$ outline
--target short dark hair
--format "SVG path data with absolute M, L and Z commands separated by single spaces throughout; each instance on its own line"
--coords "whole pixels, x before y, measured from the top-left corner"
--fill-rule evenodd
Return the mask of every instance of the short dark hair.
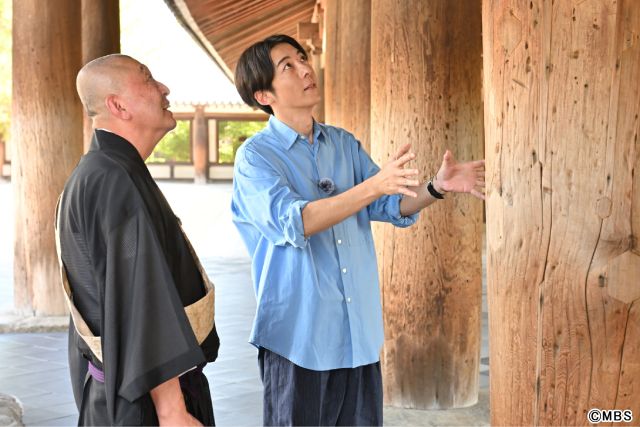
M 274 78 L 275 68 L 270 55 L 272 48 L 281 43 L 286 43 L 292 46 L 306 56 L 304 48 L 293 38 L 287 35 L 279 34 L 274 35 L 254 44 L 245 50 L 240 57 L 236 66 L 235 77 L 235 83 L 237 90 L 244 102 L 250 106 L 259 108 L 270 115 L 274 114 L 272 108 L 267 105 L 262 105 L 256 101 L 254 96 L 255 92 L 264 90 L 273 91 L 272 83 Z

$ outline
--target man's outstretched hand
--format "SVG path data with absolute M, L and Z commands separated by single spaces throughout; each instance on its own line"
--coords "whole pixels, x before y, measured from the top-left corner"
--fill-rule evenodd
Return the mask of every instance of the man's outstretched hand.
M 434 188 L 441 193 L 447 192 L 468 193 L 480 199 L 485 200 L 484 190 L 485 188 L 485 161 L 481 160 L 459 163 L 455 159 L 448 149 L 444 154 L 442 164 L 433 181 Z
M 396 153 L 393 160 L 384 165 L 380 171 L 370 179 L 375 189 L 377 197 L 387 194 L 401 194 L 415 198 L 418 194 L 408 187 L 417 187 L 421 183 L 417 178 L 418 170 L 405 168 L 406 164 L 415 158 L 415 154 L 410 151 L 411 144 L 404 144 Z

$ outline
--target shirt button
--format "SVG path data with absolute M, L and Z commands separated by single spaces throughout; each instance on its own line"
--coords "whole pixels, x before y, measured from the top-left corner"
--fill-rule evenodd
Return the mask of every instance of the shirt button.
M 349 297 L 346 298 L 347 303 L 350 303 L 351 302 L 351 298 Z
M 342 240 L 340 239 L 338 239 L 337 242 L 338 245 L 342 244 Z
M 342 271 L 345 275 L 347 272 L 347 268 L 343 268 Z

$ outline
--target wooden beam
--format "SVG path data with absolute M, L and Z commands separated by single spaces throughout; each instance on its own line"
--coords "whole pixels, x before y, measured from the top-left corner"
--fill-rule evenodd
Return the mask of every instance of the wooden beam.
M 476 403 L 479 389 L 479 371 L 481 308 L 481 276 L 482 203 L 468 195 L 450 195 L 423 212 L 417 224 L 407 229 L 397 229 L 387 224 L 374 230 L 381 276 L 385 329 L 385 341 L 382 358 L 384 395 L 388 405 L 426 409 L 466 407 Z M 412 166 L 421 171 L 423 182 L 437 172 L 446 149 L 451 149 L 458 159 L 470 160 L 482 158 L 483 141 L 481 83 L 481 0 L 458 1 L 440 0 L 373 0 L 371 7 L 371 142 L 373 158 L 380 164 L 388 163 L 402 144 L 411 143 L 417 158 Z
M 62 315 L 66 311 L 61 289 L 58 263 L 55 251 L 53 224 L 54 207 L 65 181 L 82 154 L 82 111 L 75 87 L 75 79 L 81 65 L 82 56 L 80 35 L 81 29 L 80 0 L 59 0 L 55 1 L 21 0 L 13 3 L 13 54 L 12 130 L 12 177 L 14 188 L 15 231 L 14 285 L 15 307 L 19 313 L 41 315 Z
M 319 23 L 315 22 L 299 22 L 297 25 L 297 39 L 300 43 L 308 45 L 308 50 L 313 54 L 318 54 L 322 53 L 322 40 L 321 36 L 319 32 Z
M 307 39 L 320 38 L 319 31 L 319 24 L 312 22 L 301 22 L 297 24 L 297 36 L 298 40 L 303 40 Z

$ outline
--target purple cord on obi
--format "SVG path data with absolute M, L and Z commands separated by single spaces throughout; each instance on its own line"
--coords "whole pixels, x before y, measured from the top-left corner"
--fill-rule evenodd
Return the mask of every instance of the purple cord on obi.
M 88 364 L 88 371 L 93 378 L 97 381 L 101 383 L 104 383 L 105 379 L 104 374 L 104 372 L 90 362 Z

